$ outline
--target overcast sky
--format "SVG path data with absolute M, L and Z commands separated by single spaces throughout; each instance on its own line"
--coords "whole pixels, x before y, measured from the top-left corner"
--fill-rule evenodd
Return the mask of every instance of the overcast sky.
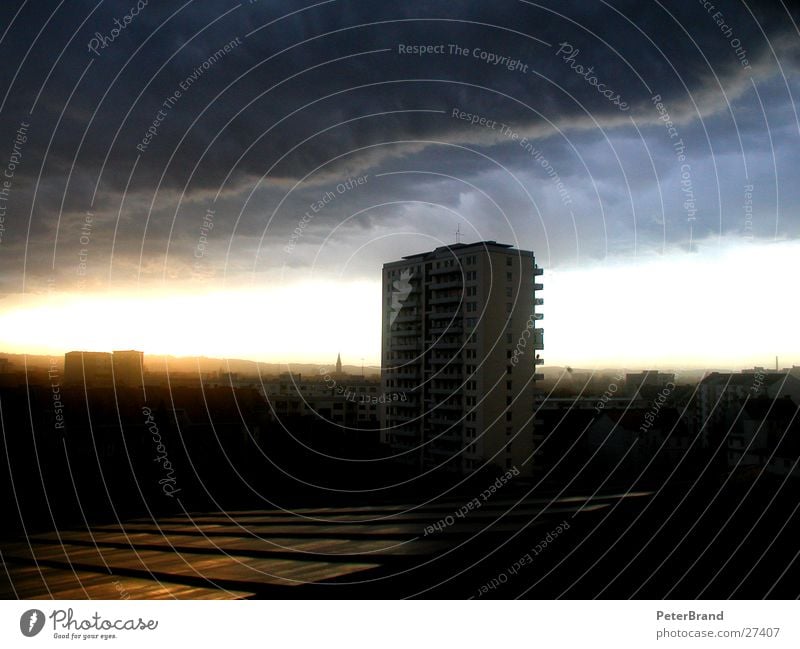
M 693 333 L 645 358 L 651 364 L 667 364 L 677 353 L 686 364 L 769 361 L 773 351 L 800 365 L 789 298 L 797 273 L 796 244 L 800 230 L 799 12 L 784 1 L 419 1 L 233 2 L 56 1 L 5 2 L 0 9 L 0 181 L 0 235 L 0 346 L 17 349 L 33 343 L 21 333 L 42 311 L 22 319 L 20 308 L 65 306 L 46 317 L 80 318 L 76 300 L 96 300 L 94 323 L 80 323 L 86 338 L 50 339 L 48 350 L 91 341 L 92 328 L 117 329 L 107 296 L 138 296 L 137 313 L 151 296 L 198 296 L 247 291 L 268 301 L 261 317 L 283 321 L 273 336 L 308 323 L 322 287 L 336 283 L 364 299 L 340 344 L 352 356 L 377 359 L 379 308 L 375 293 L 383 262 L 456 241 L 493 239 L 533 250 L 545 270 L 548 361 L 592 364 L 626 356 L 625 348 L 602 351 L 586 337 L 587 318 L 605 323 L 597 336 L 619 335 L 619 346 L 648 324 L 683 315 L 661 334 L 690 327 Z M 299 337 L 290 344 L 253 349 L 251 357 L 330 355 Z M 248 354 L 248 347 L 210 346 L 179 351 Z M 704 313 L 702 296 L 721 295 L 728 301 Z M 721 348 L 707 359 L 689 360 L 716 339 Z M 280 302 L 275 291 L 297 285 L 300 296 Z M 621 269 L 638 281 L 599 282 Z M 759 323 L 754 307 L 777 309 Z M 651 313 L 642 313 L 642 295 L 649 295 Z M 235 338 L 236 324 L 229 321 L 224 338 Z M 645 353 L 633 344 L 626 354 L 632 359 Z M 700 310 L 688 315 L 682 296 Z

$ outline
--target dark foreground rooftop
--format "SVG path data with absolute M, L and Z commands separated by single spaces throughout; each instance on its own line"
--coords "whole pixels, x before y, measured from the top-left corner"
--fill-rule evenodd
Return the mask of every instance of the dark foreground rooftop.
M 38 534 L 1 546 L 4 565 L 0 594 L 3 598 L 112 599 L 123 597 L 136 598 L 221 599 L 259 597 L 404 597 L 422 594 L 460 597 L 478 595 L 482 585 L 522 556 L 522 551 L 538 545 L 564 521 L 571 521 L 570 530 L 582 527 L 596 514 L 626 500 L 642 500 L 643 493 L 596 498 L 529 499 L 516 505 L 517 500 L 499 499 L 468 508 L 463 500 L 418 507 L 395 505 L 361 507 L 200 513 L 151 520 L 138 519 L 116 524 Z M 552 552 L 553 559 L 575 545 L 576 535 L 568 540 L 566 530 L 561 552 Z M 464 571 L 477 561 L 478 569 Z
M 195 513 L 35 534 L 27 538 L 0 543 L 0 595 L 4 598 L 110 599 L 359 598 L 657 598 L 796 597 L 798 568 L 791 506 L 765 509 L 761 497 L 743 509 L 741 497 L 725 498 L 702 516 L 679 492 L 636 492 L 554 498 L 512 497 L 513 493 L 499 493 L 483 502 L 453 499 L 423 506 L 381 505 Z

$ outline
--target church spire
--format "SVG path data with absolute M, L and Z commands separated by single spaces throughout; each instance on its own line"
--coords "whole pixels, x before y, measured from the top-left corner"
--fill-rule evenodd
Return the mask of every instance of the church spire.
M 340 352 L 337 356 L 336 367 L 336 373 L 341 375 L 342 371 L 342 365 Z

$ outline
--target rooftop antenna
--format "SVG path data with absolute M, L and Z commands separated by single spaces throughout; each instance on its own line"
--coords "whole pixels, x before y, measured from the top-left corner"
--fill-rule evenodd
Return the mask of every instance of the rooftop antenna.
M 456 236 L 456 243 L 460 243 L 461 242 L 460 223 L 457 225 Z

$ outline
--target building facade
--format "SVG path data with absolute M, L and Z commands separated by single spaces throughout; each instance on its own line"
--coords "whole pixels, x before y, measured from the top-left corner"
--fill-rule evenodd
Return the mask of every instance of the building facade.
M 64 373 L 64 385 L 84 385 L 88 387 L 142 387 L 144 375 L 143 370 L 143 352 L 130 350 L 112 352 L 73 351 L 65 354 Z
M 398 392 L 388 394 L 381 391 L 381 384 L 378 378 L 348 375 L 340 372 L 321 371 L 318 376 L 306 376 L 298 374 L 285 373 L 277 377 L 261 379 L 262 393 L 267 401 L 273 419 L 286 422 L 297 417 L 303 417 L 320 422 L 355 430 L 377 430 L 379 426 L 378 409 L 384 403 L 405 400 L 405 395 Z
M 112 357 L 112 364 L 114 375 L 114 381 L 116 385 L 131 387 L 142 387 L 144 379 L 143 358 L 143 352 L 132 350 L 125 350 L 123 351 L 114 351 Z
M 402 391 L 407 401 L 386 403 L 381 410 L 382 438 L 392 448 L 397 458 L 423 471 L 436 467 L 466 475 L 490 463 L 503 470 L 515 467 L 524 475 L 532 473 L 534 381 L 541 378 L 535 367 L 543 362 L 536 352 L 543 348 L 543 330 L 535 326 L 542 316 L 536 309 L 543 301 L 536 294 L 543 289 L 536 279 L 542 274 L 533 253 L 490 241 L 471 244 L 454 244 L 384 264 L 382 282 L 382 390 L 386 393 Z
M 64 373 L 64 385 L 84 385 L 88 387 L 106 387 L 112 385 L 112 354 L 105 352 L 73 351 L 65 354 Z

